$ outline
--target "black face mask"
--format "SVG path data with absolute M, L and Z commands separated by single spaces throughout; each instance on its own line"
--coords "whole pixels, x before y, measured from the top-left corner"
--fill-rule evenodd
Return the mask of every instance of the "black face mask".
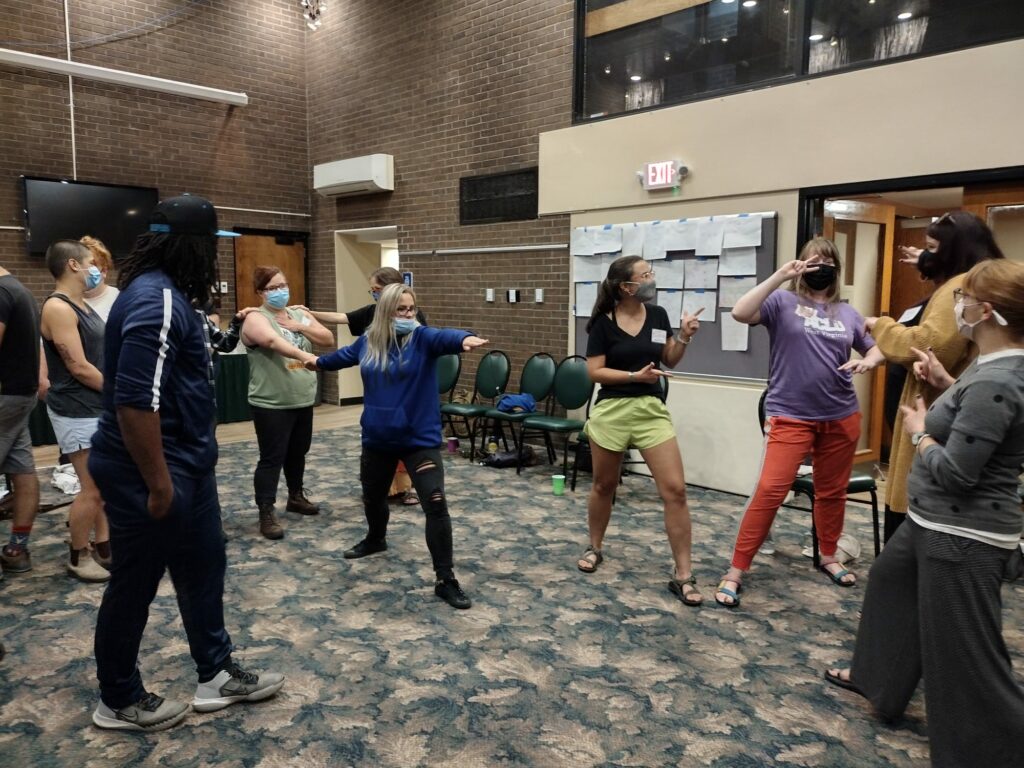
M 836 275 L 836 267 L 826 264 L 822 264 L 814 271 L 806 272 L 802 274 L 802 278 L 805 284 L 813 290 L 818 291 L 826 289 L 834 282 Z
M 940 266 L 938 257 L 936 253 L 928 250 L 925 250 L 920 253 L 916 266 L 923 278 L 931 280 L 935 278 L 939 271 Z

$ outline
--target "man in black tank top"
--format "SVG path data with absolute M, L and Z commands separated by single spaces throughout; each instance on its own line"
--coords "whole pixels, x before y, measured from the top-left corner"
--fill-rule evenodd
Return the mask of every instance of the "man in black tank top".
M 104 582 L 109 580 L 110 552 L 110 536 L 100 493 L 88 470 L 89 451 L 102 407 L 104 322 L 86 302 L 84 294 L 102 279 L 100 271 L 93 263 L 93 253 L 77 240 L 59 240 L 49 246 L 46 256 L 47 266 L 56 281 L 55 291 L 42 305 L 41 332 L 51 386 L 46 396 L 47 410 L 61 451 L 68 456 L 79 478 L 81 489 L 71 505 L 69 515 L 70 549 L 66 569 L 70 575 L 87 582 Z M 90 549 L 89 536 L 92 529 L 96 532 L 94 549 Z

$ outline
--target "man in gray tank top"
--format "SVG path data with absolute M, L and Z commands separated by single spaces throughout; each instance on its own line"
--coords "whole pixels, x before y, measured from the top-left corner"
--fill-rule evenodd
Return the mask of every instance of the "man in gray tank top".
M 88 470 L 88 458 L 99 415 L 102 409 L 104 322 L 86 302 L 84 294 L 102 279 L 100 271 L 93 263 L 93 254 L 85 245 L 73 240 L 59 240 L 49 246 L 46 256 L 47 266 L 56 281 L 55 292 L 42 304 L 41 331 L 51 386 L 46 396 L 47 410 L 61 451 L 69 457 L 81 484 L 81 490 L 72 503 L 69 514 L 70 546 L 67 570 L 70 575 L 87 582 L 104 582 L 109 579 L 110 537 L 100 493 Z M 95 549 L 90 553 L 89 536 L 92 530 L 96 531 Z

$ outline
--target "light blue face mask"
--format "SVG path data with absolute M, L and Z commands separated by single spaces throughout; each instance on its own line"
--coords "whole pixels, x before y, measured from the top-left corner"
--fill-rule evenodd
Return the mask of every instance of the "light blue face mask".
M 382 293 L 379 291 L 371 291 L 371 296 L 374 302 L 378 302 Z
M 274 309 L 283 309 L 288 305 L 290 294 L 288 287 L 284 287 L 267 291 L 265 296 L 267 304 Z
M 103 276 L 101 270 L 93 264 L 88 269 L 85 279 L 85 284 L 86 290 L 92 290 L 98 287 L 103 280 Z
M 414 331 L 421 324 L 414 318 L 394 318 L 393 324 L 396 335 L 401 336 L 407 335 Z

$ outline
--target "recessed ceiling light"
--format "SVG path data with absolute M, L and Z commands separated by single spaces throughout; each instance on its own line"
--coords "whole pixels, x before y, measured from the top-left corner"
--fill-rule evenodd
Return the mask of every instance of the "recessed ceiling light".
M 910 12 L 902 12 L 897 15 L 897 19 L 902 21 L 903 20 L 907 20 L 911 18 L 913 14 Z
M 869 4 L 875 4 L 876 0 L 868 0 Z
M 663 57 L 664 61 L 666 61 L 667 62 L 671 60 L 671 53 L 669 52 L 665 52 Z
M 722 0 L 723 4 L 730 4 L 736 1 L 734 0 Z
M 788 15 L 789 13 L 790 12 L 788 7 L 784 8 L 783 9 L 783 14 Z
M 824 36 L 823 34 L 811 34 L 808 39 L 813 42 L 817 42 L 822 40 Z
M 722 43 L 726 43 L 730 40 L 729 39 L 728 37 L 724 37 L 720 39 Z
M 642 76 L 638 74 L 635 74 L 630 76 L 630 80 L 634 82 L 638 82 L 642 80 Z
M 830 46 L 834 47 L 838 45 L 838 41 L 836 37 L 833 36 L 830 40 Z
M 610 65 L 606 65 L 603 70 L 605 75 L 611 74 L 612 69 Z
M 756 7 L 758 3 L 757 0 L 744 0 L 743 7 L 750 8 Z

